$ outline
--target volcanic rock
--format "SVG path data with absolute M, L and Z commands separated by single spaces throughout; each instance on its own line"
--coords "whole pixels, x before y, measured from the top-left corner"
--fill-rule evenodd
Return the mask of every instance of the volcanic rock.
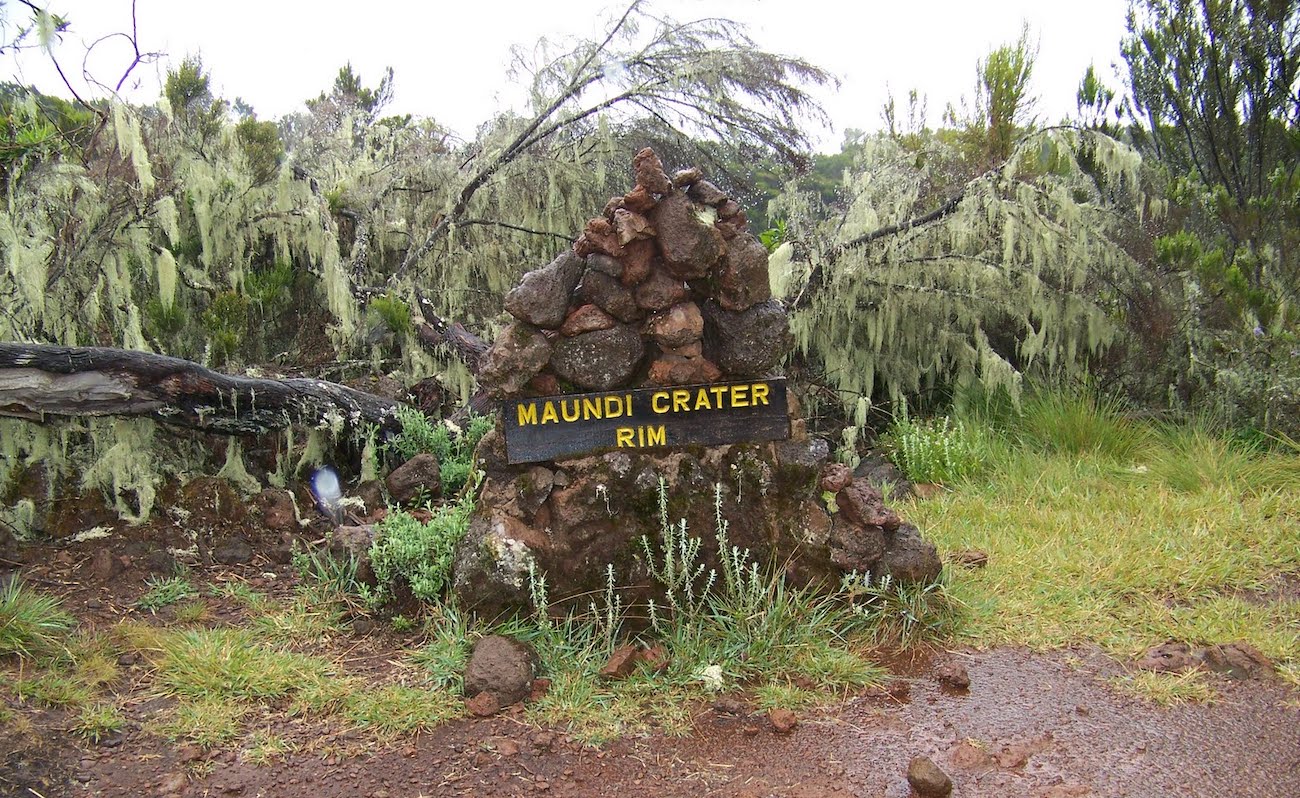
M 650 276 L 654 259 L 656 254 L 656 249 L 654 241 L 647 239 L 641 239 L 630 242 L 625 248 L 625 255 L 621 260 L 622 272 L 619 276 L 620 282 L 625 286 L 632 287 L 640 285 Z
M 886 540 L 884 531 L 878 526 L 863 526 L 841 518 L 835 518 L 828 541 L 831 561 L 844 571 L 855 571 L 866 574 L 875 568 L 886 550 Z
M 685 346 L 702 338 L 704 329 L 702 316 L 697 305 L 692 302 L 684 302 L 675 305 L 650 319 L 644 328 L 661 348 L 673 348 Z
M 727 373 L 739 377 L 760 377 L 770 371 L 787 353 L 793 341 L 784 308 L 776 300 L 757 304 L 742 312 L 727 311 L 713 302 L 706 302 L 701 308 L 705 323 L 705 354 Z
M 686 194 L 692 199 L 701 204 L 712 207 L 716 207 L 727 201 L 727 195 L 711 182 L 701 179 L 692 182 Z
M 623 263 L 619 260 L 606 255 L 597 253 L 587 256 L 586 261 L 587 268 L 591 270 L 597 271 L 618 279 L 622 276 L 624 269 Z
M 652 361 L 647 380 L 654 385 L 692 385 L 713 382 L 721 378 L 722 373 L 715 364 L 703 357 L 687 357 L 671 354 L 666 354 Z
M 942 571 L 942 564 L 934 544 L 924 539 L 914 525 L 902 523 L 888 540 L 885 551 L 877 567 L 880 574 L 890 576 L 896 583 L 903 584 L 930 583 L 937 579 Z
M 840 491 L 835 501 L 848 518 L 864 526 L 878 526 L 887 531 L 893 531 L 899 527 L 900 519 L 894 511 L 886 507 L 880 491 L 863 478 L 855 478 L 849 486 Z
M 768 270 L 768 254 L 766 248 L 752 235 L 744 233 L 728 244 L 726 256 L 722 259 L 718 272 L 718 302 L 725 309 L 731 311 L 743 311 L 760 302 L 771 300 L 771 291 Z
M 917 793 L 924 798 L 944 798 L 951 794 L 953 787 L 951 779 L 931 760 L 925 756 L 919 756 L 913 758 L 909 764 L 907 774 L 907 781 Z
M 668 273 L 667 269 L 653 269 L 646 280 L 635 289 L 634 296 L 636 304 L 641 308 L 652 311 L 660 311 L 689 299 L 690 293 L 683 281 Z
M 255 506 L 262 511 L 262 524 L 268 529 L 279 532 L 297 531 L 298 525 L 293 500 L 290 493 L 286 490 L 274 488 L 266 488 L 254 500 Z
M 1266 656 L 1255 647 L 1243 641 L 1232 643 L 1208 646 L 1202 654 L 1202 658 L 1207 668 L 1215 672 L 1225 674 L 1231 678 L 1241 680 L 1266 677 L 1272 674 L 1273 666 Z
M 935 678 L 942 686 L 955 690 L 965 690 L 970 687 L 971 681 L 967 669 L 960 662 L 948 661 L 937 667 L 934 673 Z
M 654 208 L 657 203 L 655 199 L 644 186 L 637 185 L 622 198 L 624 207 L 629 210 L 643 214 Z
M 485 354 L 478 376 L 480 383 L 487 387 L 490 393 L 498 397 L 516 394 L 546 365 L 551 356 L 551 345 L 537 327 L 523 322 L 514 322 L 506 327 L 498 336 L 493 345 Z
M 479 640 L 475 645 L 464 672 L 464 694 L 468 699 L 483 693 L 491 693 L 503 707 L 521 701 L 530 694 L 533 679 L 537 676 L 538 657 L 531 647 L 515 639 L 499 635 L 490 635 Z
M 569 298 L 583 273 L 585 262 L 571 252 L 564 252 L 548 265 L 525 274 L 518 286 L 507 293 L 504 302 L 505 309 L 518 319 L 541 328 L 554 329 L 563 322 L 569 303 Z
M 438 499 L 441 495 L 440 465 L 436 455 L 422 451 L 393 470 L 384 481 L 390 497 L 400 504 L 407 504 L 418 499 Z
M 694 166 L 675 172 L 672 178 L 672 183 L 674 187 L 679 188 L 685 187 L 701 179 L 703 175 L 702 171 Z
M 654 236 L 655 231 L 646 218 L 640 214 L 624 209 L 617 209 L 615 213 L 614 224 L 620 244 L 625 246 L 635 240 L 644 239 Z
M 637 304 L 633 293 L 616 279 L 601 272 L 588 270 L 582 279 L 579 294 L 586 301 L 596 305 L 620 321 L 627 323 L 641 319 L 645 314 Z
M 241 537 L 233 537 L 227 539 L 218 545 L 213 552 L 213 558 L 216 562 L 227 565 L 243 564 L 252 560 L 254 552 L 249 543 Z
M 823 492 L 837 493 L 852 483 L 853 473 L 846 465 L 839 463 L 829 463 L 822 471 L 820 479 L 820 486 Z
M 644 347 L 641 337 L 633 327 L 621 325 L 609 329 L 586 333 L 570 338 L 562 338 L 556 344 L 550 365 L 560 378 L 583 388 L 594 390 L 607 390 L 624 385 L 631 379 L 644 354 Z
M 598 217 L 589 220 L 574 249 L 575 253 L 583 256 L 595 253 L 601 253 L 616 258 L 620 257 L 624 254 L 624 250 L 612 222 L 607 219 Z
M 616 319 L 606 313 L 594 304 L 585 304 L 573 311 L 565 320 L 559 331 L 563 337 L 572 337 L 584 333 L 610 329 L 618 323 Z
M 658 232 L 657 243 L 665 264 L 673 274 L 686 281 L 704 277 L 725 252 L 726 244 L 721 233 L 697 214 L 697 207 L 684 193 L 676 192 L 665 197 L 650 214 L 650 220 Z
M 655 194 L 669 194 L 673 189 L 672 183 L 664 172 L 662 163 L 657 155 L 652 149 L 647 147 L 642 149 L 634 156 L 632 164 L 637 185 L 644 187 L 649 192 Z

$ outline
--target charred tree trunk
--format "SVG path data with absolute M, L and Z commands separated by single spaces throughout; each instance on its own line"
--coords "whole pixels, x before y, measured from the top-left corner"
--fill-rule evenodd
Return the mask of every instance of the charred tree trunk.
M 374 424 L 385 430 L 399 430 L 393 401 L 330 382 L 303 378 L 277 380 L 226 375 L 187 360 L 130 350 L 9 343 L 0 343 L 0 415 L 44 423 L 49 416 L 123 415 L 147 417 L 165 423 L 217 433 L 251 435 L 291 426 Z

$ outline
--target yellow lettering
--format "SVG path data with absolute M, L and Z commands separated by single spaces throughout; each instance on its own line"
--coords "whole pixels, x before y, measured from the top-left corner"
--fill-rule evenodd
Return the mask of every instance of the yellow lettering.
M 714 396 L 714 408 L 721 410 L 724 406 L 724 395 L 727 389 L 726 386 L 713 386 L 708 389 Z
M 558 423 L 559 420 L 553 402 L 548 401 L 544 404 L 540 422 L 544 425 L 544 424 L 549 422 Z
M 748 385 L 733 385 L 730 389 L 732 407 L 746 407 L 750 404 L 748 396 Z
M 619 396 L 604 396 L 605 418 L 616 418 L 625 415 L 623 404 Z
M 756 406 L 760 404 L 769 405 L 769 399 L 768 395 L 770 386 L 768 384 L 760 383 L 751 385 L 752 404 Z
M 527 405 L 521 404 L 517 405 L 518 425 L 521 427 L 529 424 L 534 425 L 538 424 L 538 418 L 536 402 Z
M 620 427 L 616 429 L 616 443 L 618 447 L 635 447 L 634 440 L 635 429 L 628 427 Z
M 666 433 L 664 425 L 658 425 L 653 427 L 648 428 L 647 437 L 647 446 L 666 446 Z
M 625 411 L 627 416 L 631 417 L 633 413 L 633 409 L 632 394 L 626 394 L 624 398 L 625 400 Z
M 706 409 L 713 409 L 710 405 L 707 390 L 701 387 L 698 392 L 694 408 L 695 410 Z
M 569 400 L 561 400 L 561 413 L 565 422 L 577 422 L 581 417 L 581 408 L 579 400 L 575 399 L 572 402 L 572 413 L 570 413 L 569 406 Z
M 603 417 L 601 404 L 598 399 L 585 398 L 582 400 L 583 406 L 583 412 L 584 420 L 599 419 Z
M 688 390 L 682 389 L 677 389 L 672 392 L 673 408 L 673 412 L 685 412 L 690 410 L 689 406 L 690 394 Z
M 669 393 L 665 391 L 658 391 L 653 394 L 651 401 L 653 411 L 660 414 L 668 412 L 669 408 L 668 399 L 669 401 Z

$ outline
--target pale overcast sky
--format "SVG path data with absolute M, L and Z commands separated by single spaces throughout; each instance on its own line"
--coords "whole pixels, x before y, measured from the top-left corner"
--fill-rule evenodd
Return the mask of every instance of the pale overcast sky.
M 513 44 L 529 47 L 539 38 L 594 37 L 626 6 L 606 0 L 456 0 L 340 2 L 271 0 L 137 0 L 140 47 L 167 53 L 159 65 L 141 68 L 130 99 L 146 103 L 157 96 L 166 67 L 193 53 L 201 54 L 222 96 L 247 100 L 264 119 L 301 109 L 303 100 L 329 87 L 339 67 L 349 60 L 370 86 L 388 65 L 395 69 L 395 98 L 389 112 L 430 116 L 467 138 L 496 109 L 519 102 L 506 77 Z M 751 37 L 764 49 L 802 57 L 840 76 L 842 88 L 821 95 L 835 128 L 815 134 L 823 149 L 836 149 L 846 128 L 877 128 L 887 87 L 903 102 L 913 87 L 928 96 L 930 124 L 937 124 L 945 104 L 972 94 L 977 60 L 998 45 L 1014 42 L 1026 22 L 1039 48 L 1033 84 L 1040 117 L 1052 122 L 1073 111 L 1075 89 L 1090 62 L 1115 87 L 1111 65 L 1117 62 L 1128 0 L 713 0 L 657 0 L 649 9 L 683 20 L 715 15 L 747 23 Z M 85 44 L 130 26 L 130 0 L 49 0 L 50 9 L 71 19 L 72 28 L 56 51 L 65 70 L 79 86 Z M 115 81 L 130 60 L 121 38 L 108 40 L 95 48 L 87 65 L 98 79 Z M 50 66 L 29 54 L 20 62 L 9 57 L 5 69 L 14 79 L 64 94 Z M 26 11 L 11 1 L 5 11 L 16 17 Z

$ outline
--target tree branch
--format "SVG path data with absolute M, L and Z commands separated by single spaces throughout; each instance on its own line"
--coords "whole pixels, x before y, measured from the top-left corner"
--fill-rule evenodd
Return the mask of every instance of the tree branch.
M 116 415 L 146 417 L 168 424 L 226 434 L 255 435 L 290 426 L 356 426 L 367 422 L 388 430 L 399 429 L 394 401 L 321 380 L 297 378 L 280 380 L 226 375 L 186 360 L 139 351 L 90 347 L 66 347 L 36 344 L 0 343 L 0 415 L 46 424 L 49 416 L 66 417 Z

